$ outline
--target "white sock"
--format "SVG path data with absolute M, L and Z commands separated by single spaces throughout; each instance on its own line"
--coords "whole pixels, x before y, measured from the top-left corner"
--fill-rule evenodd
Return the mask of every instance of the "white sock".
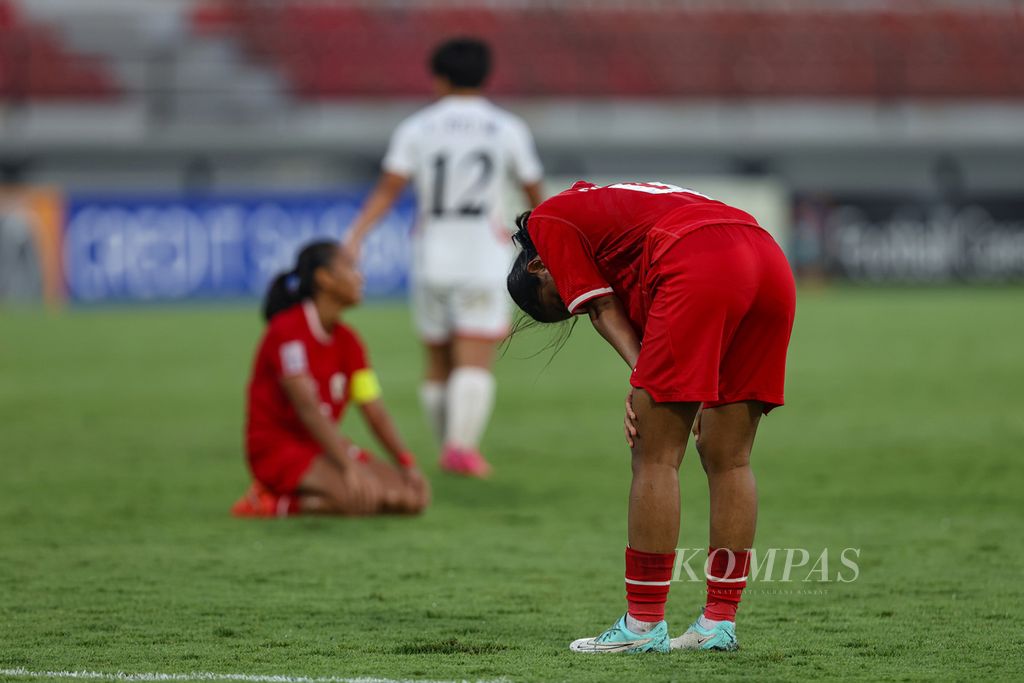
M 706 618 L 703 614 L 699 617 L 698 622 L 699 626 L 707 630 L 710 630 L 716 626 L 720 622 Z
M 658 622 L 647 622 L 636 619 L 627 613 L 626 616 L 626 626 L 631 632 L 639 634 L 644 634 L 649 632 L 656 626 Z
M 446 429 L 446 390 L 447 386 L 445 382 L 430 380 L 426 380 L 420 385 L 420 400 L 428 422 L 439 444 L 445 443 Z
M 493 407 L 495 390 L 495 381 L 490 371 L 475 366 L 462 366 L 455 369 L 450 376 L 448 384 L 446 434 L 447 441 L 455 447 L 473 450 L 477 449 Z

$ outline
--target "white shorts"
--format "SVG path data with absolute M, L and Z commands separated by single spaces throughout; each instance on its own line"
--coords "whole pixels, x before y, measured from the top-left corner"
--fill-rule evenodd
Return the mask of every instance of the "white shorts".
M 436 285 L 413 282 L 411 295 L 414 321 L 419 334 L 426 343 L 444 343 L 455 337 L 464 337 L 499 340 L 503 339 L 509 332 L 510 314 L 510 301 L 504 283 L 475 286 Z

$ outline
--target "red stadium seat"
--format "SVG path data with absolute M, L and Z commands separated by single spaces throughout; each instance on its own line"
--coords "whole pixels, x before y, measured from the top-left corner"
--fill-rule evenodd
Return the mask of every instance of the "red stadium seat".
M 225 0 L 194 13 L 195 30 L 235 30 L 253 57 L 278 65 L 300 97 L 423 96 L 431 91 L 423 70 L 431 48 L 443 39 L 462 34 L 480 35 L 494 44 L 497 64 L 491 87 L 494 94 L 521 96 L 751 97 L 985 97 L 1024 98 L 1024 28 L 1019 17 L 983 7 L 934 10 L 925 3 L 904 3 L 864 9 L 820 6 L 746 9 L 742 6 L 675 8 L 605 8 L 584 3 L 544 7 L 353 4 L 323 0 L 267 2 L 230 1 L 231 12 L 215 11 Z
M 11 2 L 0 0 L 0 98 L 7 100 L 78 99 L 104 99 L 115 95 L 117 91 L 112 78 L 104 64 L 97 60 L 75 55 L 65 48 L 59 36 L 47 28 L 28 21 L 21 17 Z

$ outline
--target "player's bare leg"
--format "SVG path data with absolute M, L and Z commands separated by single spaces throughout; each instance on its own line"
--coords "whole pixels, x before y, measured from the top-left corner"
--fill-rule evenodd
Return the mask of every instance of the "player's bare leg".
M 637 433 L 632 450 L 633 475 L 629 501 L 628 537 L 629 545 L 626 550 L 626 584 L 628 611 L 616 624 L 598 637 L 578 640 L 570 648 L 579 652 L 626 652 L 667 651 L 669 647 L 668 627 L 664 620 L 664 609 L 668 594 L 679 534 L 680 510 L 678 470 L 684 454 L 691 426 L 700 403 L 656 403 L 645 390 L 635 389 L 631 403 L 636 416 Z
M 498 345 L 501 339 L 481 338 L 461 335 L 457 335 L 453 342 L 453 359 L 455 367 L 476 367 L 490 371 L 493 366 Z
M 424 413 L 439 445 L 444 446 L 446 434 L 448 381 L 453 367 L 452 346 L 450 342 L 425 343 L 425 375 L 420 391 L 420 398 Z
M 380 483 L 384 499 L 382 507 L 383 512 L 402 514 L 418 514 L 426 508 L 429 502 L 429 493 L 424 479 L 419 484 L 411 482 L 396 466 L 378 460 L 371 460 L 365 464 L 370 470 Z
M 703 410 L 696 443 L 703 467 L 708 477 L 710 496 L 710 542 L 713 547 L 749 549 L 754 541 L 757 516 L 757 498 L 756 481 L 750 466 L 750 458 L 757 429 L 764 404 L 756 401 L 746 401 Z
M 351 489 L 347 485 L 339 492 L 337 488 L 327 490 L 328 494 L 323 510 L 317 507 L 316 511 L 337 514 L 416 514 L 422 512 L 429 503 L 429 486 L 424 478 L 417 482 L 403 475 L 399 468 L 389 463 L 371 457 L 354 464 L 361 469 L 362 476 L 366 478 L 372 490 L 371 499 L 371 509 L 365 512 L 361 510 L 362 503 L 353 500 Z M 334 469 L 340 469 L 330 457 L 323 457 Z M 304 477 L 303 484 L 308 483 Z M 312 488 L 306 485 L 307 491 Z
M 463 336 L 456 336 L 452 344 L 452 360 L 453 368 L 448 381 L 448 393 L 445 449 L 441 464 L 444 469 L 460 474 L 482 477 L 488 476 L 491 468 L 479 452 L 479 444 L 493 408 L 495 389 L 492 367 L 498 344 L 497 340 Z
M 375 484 L 369 492 L 353 491 L 341 468 L 327 456 L 320 455 L 315 458 L 304 475 L 298 487 L 299 512 L 317 514 L 362 515 L 377 514 L 384 511 L 385 500 L 381 494 L 382 488 Z M 366 467 L 360 463 L 353 462 L 351 466 Z
M 638 431 L 632 451 L 632 470 L 633 474 L 629 503 L 628 539 L 631 548 L 647 553 L 676 553 L 680 521 L 680 505 L 678 472 L 699 403 L 656 403 L 645 390 L 635 389 L 633 395 L 633 407 L 636 414 Z
M 707 569 L 708 595 L 702 615 L 688 631 L 673 641 L 673 648 L 734 650 L 737 646 L 735 634 L 735 614 L 749 569 L 749 551 L 753 544 L 757 517 L 757 494 L 755 478 L 750 467 L 750 457 L 763 406 L 759 401 L 745 401 L 703 410 L 694 430 L 697 435 L 696 446 L 708 479 L 710 498 L 710 555 Z

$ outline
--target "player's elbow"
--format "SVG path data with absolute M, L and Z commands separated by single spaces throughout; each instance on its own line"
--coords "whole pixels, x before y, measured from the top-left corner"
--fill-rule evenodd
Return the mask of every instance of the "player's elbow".
M 292 398 L 292 405 L 296 414 L 304 424 L 308 424 L 320 414 L 320 407 L 318 403 L 310 397 L 302 396 Z
M 587 311 L 592 322 L 596 325 L 614 311 L 619 308 L 619 303 L 617 297 L 613 294 L 608 294 L 597 297 L 586 304 Z
M 403 190 L 408 182 L 408 178 L 402 175 L 391 172 L 385 172 L 382 176 L 378 184 L 377 190 L 389 199 L 396 199 Z
M 363 417 L 366 422 L 372 425 L 386 419 L 387 414 L 380 399 L 375 399 L 371 401 L 359 402 L 358 406 Z

